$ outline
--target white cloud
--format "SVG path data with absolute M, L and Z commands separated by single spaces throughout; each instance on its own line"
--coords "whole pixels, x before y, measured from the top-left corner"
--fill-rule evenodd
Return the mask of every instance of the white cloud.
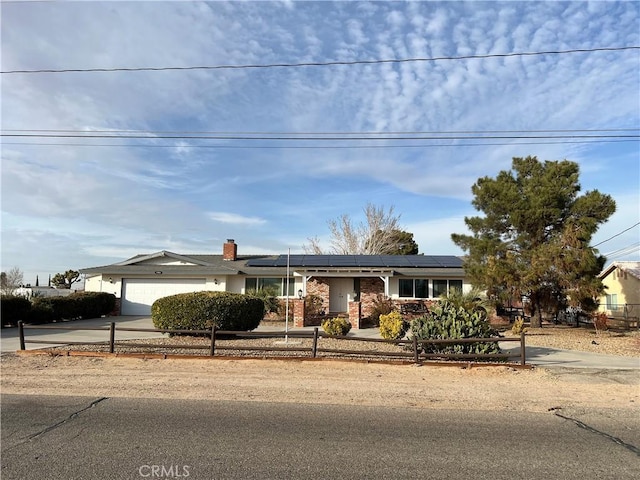
M 209 216 L 212 220 L 216 222 L 232 224 L 249 225 L 261 225 L 266 223 L 266 220 L 258 217 L 248 217 L 232 213 L 224 212 L 209 212 Z

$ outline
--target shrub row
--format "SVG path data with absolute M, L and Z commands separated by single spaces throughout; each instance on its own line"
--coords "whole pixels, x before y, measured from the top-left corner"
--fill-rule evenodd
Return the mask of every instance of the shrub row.
M 214 325 L 222 330 L 249 331 L 257 328 L 264 315 L 265 307 L 262 299 L 248 295 L 225 292 L 206 292 L 184 293 L 161 298 L 155 301 L 150 309 L 154 326 L 158 329 L 197 330 L 208 330 Z
M 2 322 L 3 326 L 16 326 L 18 321 L 22 320 L 26 323 L 37 324 L 48 323 L 60 320 L 69 320 L 81 318 L 96 318 L 111 313 L 115 307 L 115 295 L 101 292 L 75 292 L 68 296 L 62 297 L 37 297 L 30 301 L 23 297 L 15 296 L 3 296 L 0 302 Z

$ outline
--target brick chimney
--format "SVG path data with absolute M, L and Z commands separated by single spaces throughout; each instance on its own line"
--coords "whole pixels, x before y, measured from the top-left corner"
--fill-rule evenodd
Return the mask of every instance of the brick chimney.
M 223 260 L 228 261 L 233 261 L 237 260 L 237 245 L 233 239 L 227 239 L 226 243 L 223 244 Z

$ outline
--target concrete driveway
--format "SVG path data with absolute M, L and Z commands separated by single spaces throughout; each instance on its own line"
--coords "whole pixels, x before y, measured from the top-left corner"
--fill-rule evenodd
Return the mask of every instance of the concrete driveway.
M 109 341 L 109 326 L 111 322 L 116 323 L 116 340 L 156 338 L 162 337 L 162 334 L 151 332 L 140 332 L 118 331 L 118 327 L 129 328 L 154 329 L 150 316 L 118 316 L 56 323 L 47 325 L 77 328 L 104 328 L 104 330 L 54 330 L 34 327 L 25 329 L 25 339 L 58 342 L 71 341 L 76 342 L 90 342 Z M 0 353 L 14 352 L 19 349 L 19 339 L 18 328 L 1 328 L 0 333 Z M 46 348 L 60 345 L 55 343 L 47 344 L 32 344 L 26 343 L 26 349 Z
M 90 327 L 102 327 L 106 330 L 65 330 L 25 329 L 25 338 L 37 340 L 89 342 L 108 341 L 109 337 L 108 327 L 111 322 L 116 322 L 116 340 L 156 338 L 162 337 L 162 334 L 151 332 L 140 332 L 118 331 L 118 327 L 129 328 L 143 328 L 150 329 L 154 328 L 150 317 L 140 316 L 119 316 L 52 324 L 77 328 Z M 526 346 L 526 362 L 532 365 L 546 367 L 613 369 L 625 370 L 634 369 L 640 370 L 640 358 L 617 356 L 542 347 Z M 18 328 L 3 328 L 0 332 L 0 353 L 14 352 L 19 349 Z M 380 338 L 378 329 L 371 328 L 359 330 L 352 330 L 349 335 L 368 338 Z M 503 350 L 519 354 L 520 347 L 513 344 L 504 342 L 501 346 Z M 27 344 L 25 348 L 30 349 L 51 347 L 59 344 Z M 258 330 L 283 331 L 283 328 L 265 327 L 258 327 Z M 294 328 L 290 327 L 289 331 L 313 330 L 314 327 Z

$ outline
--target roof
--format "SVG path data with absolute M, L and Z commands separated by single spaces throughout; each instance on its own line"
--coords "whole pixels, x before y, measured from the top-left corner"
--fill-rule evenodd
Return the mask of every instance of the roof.
M 401 275 L 420 275 L 429 274 L 444 275 L 453 273 L 458 274 L 462 273 L 462 258 L 454 256 L 393 255 L 258 255 L 238 256 L 236 261 L 224 260 L 223 255 L 179 254 L 163 251 L 150 254 L 140 254 L 118 263 L 103 266 L 81 269 L 82 274 L 142 275 L 162 274 L 179 276 L 208 275 L 235 275 L 239 274 L 258 275 L 281 275 L 288 264 L 291 269 L 317 272 L 330 270 L 335 272 L 380 271 L 378 270 L 392 271 Z M 166 264 L 140 263 L 159 258 L 166 258 L 179 261 L 185 264 Z
M 602 271 L 599 275 L 600 278 L 604 278 L 616 269 L 616 268 L 627 273 L 640 280 L 640 262 L 634 261 L 622 261 L 618 262 L 614 262 Z

